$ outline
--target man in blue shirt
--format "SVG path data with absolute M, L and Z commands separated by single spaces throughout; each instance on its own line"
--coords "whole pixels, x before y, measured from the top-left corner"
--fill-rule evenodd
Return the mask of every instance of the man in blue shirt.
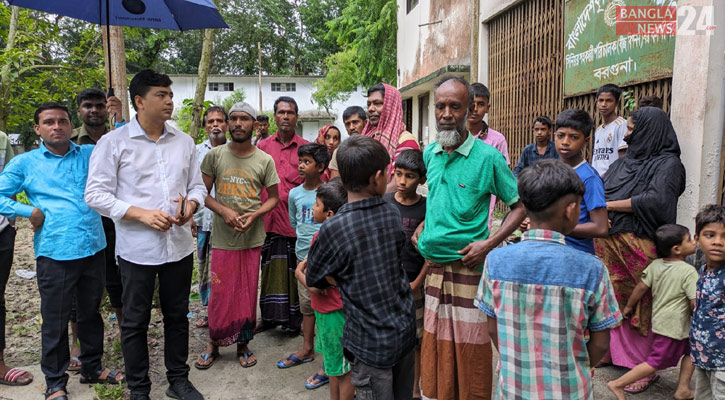
M 36 133 L 43 139 L 40 148 L 15 157 L 5 167 L 0 177 L 0 215 L 10 218 L 20 216 L 29 218 L 34 232 L 34 244 L 39 292 L 41 297 L 42 333 L 42 350 L 41 369 L 46 378 L 46 399 L 66 400 L 67 370 L 70 359 L 68 344 L 68 324 L 73 294 L 78 298 L 78 319 L 81 347 L 81 383 L 107 382 L 115 383 L 124 379 L 122 374 L 102 368 L 101 361 L 103 350 L 103 322 L 99 309 L 104 286 L 105 264 L 104 258 L 105 238 L 99 214 L 86 205 L 84 197 L 89 161 L 93 146 L 78 146 L 70 141 L 72 128 L 67 107 L 56 103 L 43 103 L 37 109 L 34 116 Z M 24 190 L 32 206 L 19 203 L 9 197 Z

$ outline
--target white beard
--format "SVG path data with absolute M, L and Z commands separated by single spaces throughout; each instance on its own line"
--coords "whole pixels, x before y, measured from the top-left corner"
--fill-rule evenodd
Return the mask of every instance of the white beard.
M 461 136 L 459 132 L 455 130 L 441 130 L 436 133 L 436 141 L 443 147 L 452 147 L 458 145 L 461 139 Z

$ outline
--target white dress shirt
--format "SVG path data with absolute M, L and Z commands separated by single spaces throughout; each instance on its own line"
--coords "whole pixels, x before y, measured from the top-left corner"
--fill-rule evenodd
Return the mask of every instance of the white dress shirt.
M 172 201 L 180 195 L 188 195 L 188 199 L 203 205 L 207 192 L 202 180 L 195 146 L 191 137 L 167 124 L 162 135 L 156 143 L 151 140 L 135 118 L 130 123 L 103 136 L 98 142 L 91 156 L 85 195 L 86 203 L 102 215 L 114 219 L 116 232 L 116 244 L 115 255 L 135 264 L 148 265 L 158 265 L 178 261 L 192 253 L 195 245 L 188 222 L 183 226 L 173 225 L 167 232 L 160 232 L 141 223 L 122 219 L 131 206 L 152 210 L 161 210 L 176 217 L 178 203 Z

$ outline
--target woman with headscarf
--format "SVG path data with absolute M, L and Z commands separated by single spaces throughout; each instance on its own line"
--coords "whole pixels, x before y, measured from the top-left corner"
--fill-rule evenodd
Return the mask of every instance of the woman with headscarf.
M 595 239 L 595 252 L 607 267 L 621 311 L 626 304 L 643 271 L 656 256 L 654 240 L 656 229 L 662 225 L 675 223 L 678 197 L 685 191 L 685 169 L 680 160 L 680 149 L 675 131 L 666 113 L 659 108 L 646 107 L 634 112 L 628 122 L 629 135 L 625 139 L 629 146 L 626 155 L 611 165 L 604 178 L 606 204 L 611 225 L 608 238 Z M 646 361 L 651 348 L 653 336 L 650 331 L 652 306 L 651 296 L 647 294 L 639 303 L 631 317 L 610 331 L 610 351 L 612 363 L 616 365 L 631 368 Z M 659 378 L 656 374 L 624 388 L 628 393 L 637 393 L 645 390 Z
M 413 135 L 407 131 L 403 119 L 402 98 L 400 92 L 393 86 L 382 83 L 368 88 L 367 113 L 368 118 L 361 134 L 378 140 L 387 150 L 391 160 L 388 176 L 389 183 L 387 192 L 394 191 L 395 184 L 392 178 L 395 160 L 402 151 L 410 149 L 420 150 L 420 146 Z M 330 163 L 330 168 L 333 177 L 340 176 L 337 167 L 337 160 L 335 152 Z
M 333 155 L 335 151 L 339 145 L 341 141 L 341 132 L 335 125 L 329 124 L 322 127 L 319 131 L 318 136 L 315 140 L 315 143 L 321 144 L 326 146 L 330 155 Z M 331 173 L 329 167 L 325 169 L 325 170 L 321 176 L 321 179 L 325 182 L 329 182 Z

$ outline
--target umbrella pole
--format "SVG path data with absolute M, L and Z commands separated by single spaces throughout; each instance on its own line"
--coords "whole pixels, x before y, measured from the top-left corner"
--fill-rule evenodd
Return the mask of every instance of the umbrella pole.
M 109 1 L 111 0 L 106 0 L 106 22 L 107 44 L 108 42 L 107 49 L 107 54 L 109 85 L 107 93 L 107 96 L 114 96 L 114 90 L 112 86 L 112 74 L 111 53 L 110 16 L 110 8 Z

